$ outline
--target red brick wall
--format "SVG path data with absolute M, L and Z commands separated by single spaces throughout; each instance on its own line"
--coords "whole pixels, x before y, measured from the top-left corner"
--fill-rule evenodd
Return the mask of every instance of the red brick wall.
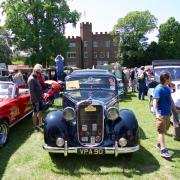
M 117 46 L 114 46 L 113 40 L 113 36 L 108 33 L 107 32 L 103 33 L 102 32 L 93 34 L 92 31 L 92 24 L 87 22 L 85 23 L 81 23 L 80 26 L 80 37 L 68 37 L 69 42 L 74 42 L 76 43 L 76 47 L 74 48 L 69 48 L 69 51 L 76 51 L 76 56 L 75 60 L 73 57 L 73 61 L 76 61 L 76 66 L 80 68 L 92 68 L 92 66 L 97 64 L 98 63 L 108 62 L 109 63 L 116 62 L 116 54 L 113 53 L 116 52 L 117 52 Z M 107 40 L 111 41 L 110 42 L 110 47 L 105 47 L 103 42 Z M 70 62 L 72 62 L 72 59 L 68 58 L 65 61 L 67 66 Z M 93 47 L 93 41 L 98 41 L 98 47 Z M 85 51 L 88 55 L 88 57 L 84 57 L 84 53 Z M 94 52 L 97 52 L 97 58 L 94 57 Z M 84 42 L 86 41 L 87 43 L 87 47 L 84 47 Z M 104 52 L 105 53 L 105 57 L 101 56 L 103 53 Z M 107 53 L 109 52 L 109 57 L 107 57 Z

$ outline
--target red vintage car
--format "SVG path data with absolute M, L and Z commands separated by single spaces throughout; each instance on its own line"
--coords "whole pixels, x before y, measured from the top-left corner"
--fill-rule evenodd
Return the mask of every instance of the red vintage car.
M 13 82 L 10 82 L 0 81 L 0 146 L 6 145 L 9 129 L 11 127 L 17 123 L 26 116 L 32 112 L 32 103 L 31 105 L 29 90 L 27 89 L 18 89 L 16 86 Z

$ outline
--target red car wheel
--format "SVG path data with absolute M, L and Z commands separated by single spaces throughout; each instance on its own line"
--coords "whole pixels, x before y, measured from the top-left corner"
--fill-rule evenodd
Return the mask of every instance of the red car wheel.
M 8 123 L 5 121 L 1 121 L 0 119 L 0 147 L 4 146 L 7 142 L 8 133 L 9 129 Z

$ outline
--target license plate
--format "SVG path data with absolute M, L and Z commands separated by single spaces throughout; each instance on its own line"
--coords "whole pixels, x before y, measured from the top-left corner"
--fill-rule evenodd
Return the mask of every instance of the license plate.
M 78 154 L 85 155 L 101 155 L 105 154 L 105 153 L 104 149 L 93 149 L 81 148 L 83 149 L 78 149 Z

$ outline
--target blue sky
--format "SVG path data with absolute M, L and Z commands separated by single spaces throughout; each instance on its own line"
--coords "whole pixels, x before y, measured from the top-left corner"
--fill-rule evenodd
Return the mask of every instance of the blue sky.
M 180 0 L 67 0 L 69 6 L 71 10 L 75 9 L 81 13 L 82 13 L 80 20 L 77 24 L 76 28 L 73 28 L 71 24 L 67 25 L 65 35 L 68 36 L 79 36 L 80 34 L 80 27 L 79 29 L 80 22 L 91 22 L 92 24 L 92 29 L 94 33 L 97 32 L 110 32 L 115 24 L 117 23 L 118 18 L 122 18 L 126 16 L 128 12 L 135 11 L 142 11 L 149 10 L 151 14 L 153 14 L 158 20 L 158 25 L 162 24 L 162 23 L 166 22 L 169 17 L 175 17 L 175 18 L 179 23 L 180 21 L 180 8 Z M 157 31 L 155 31 L 150 35 L 151 40 L 156 40 L 158 39 L 154 37 L 157 35 Z M 2 19 L 1 13 L 0 15 L 0 19 Z M 0 0 L 1 3 L 2 0 Z
M 82 13 L 80 20 L 77 25 L 74 29 L 71 24 L 66 27 L 66 36 L 79 36 L 80 32 L 80 30 L 79 26 L 80 22 L 91 22 L 92 24 L 92 31 L 95 32 L 110 32 L 115 24 L 117 23 L 118 18 L 122 18 L 126 16 L 128 12 L 135 11 L 142 11 L 149 10 L 151 14 L 155 16 L 158 20 L 158 25 L 159 25 L 167 21 L 169 17 L 175 17 L 175 18 L 179 23 L 180 21 L 180 0 L 67 0 L 68 3 L 71 10 L 77 9 L 76 10 Z M 153 40 L 157 39 L 154 37 L 157 35 L 157 31 L 153 32 L 150 37 Z

